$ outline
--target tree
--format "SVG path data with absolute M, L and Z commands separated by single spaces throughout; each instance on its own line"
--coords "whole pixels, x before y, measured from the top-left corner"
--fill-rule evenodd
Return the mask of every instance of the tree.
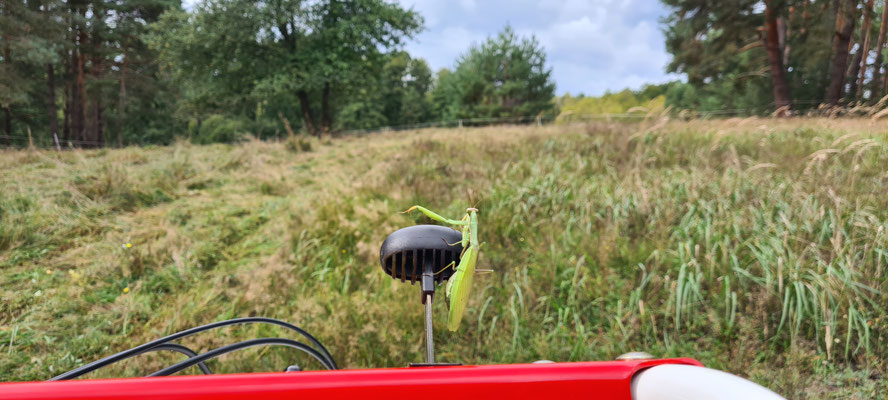
M 886 33 L 888 33 L 888 1 L 883 1 L 881 12 L 881 22 L 876 47 L 875 46 L 876 57 L 874 62 L 872 84 L 871 82 L 872 99 L 878 99 L 884 95 L 885 83 L 883 82 L 881 73 L 883 61 L 883 54 L 886 38 Z
M 422 19 L 414 12 L 380 0 L 327 0 L 315 3 L 293 0 L 275 0 L 264 2 L 241 0 L 208 0 L 196 6 L 194 13 L 171 13 L 162 20 L 152 35 L 153 46 L 160 51 L 161 61 L 180 79 L 190 82 L 189 101 L 195 108 L 210 111 L 230 111 L 249 118 L 256 118 L 254 106 L 260 98 L 273 98 L 289 104 L 295 101 L 299 106 L 303 126 L 309 133 L 319 135 L 332 129 L 338 100 L 375 66 L 385 62 L 383 49 L 397 49 L 405 38 L 410 37 L 422 27 Z M 283 115 L 291 110 L 282 110 Z
M 848 63 L 850 45 L 857 17 L 856 12 L 857 0 L 838 0 L 840 4 L 836 12 L 834 36 L 832 50 L 832 55 L 829 72 L 829 83 L 824 100 L 825 103 L 831 105 L 837 105 L 843 94 L 845 82 L 845 73 Z
M 431 72 L 425 60 L 418 58 L 412 58 L 406 52 L 398 51 L 386 56 L 387 62 L 375 66 L 371 73 L 361 77 L 360 81 L 353 84 L 338 115 L 337 122 L 337 129 L 371 129 L 387 126 L 413 126 L 429 120 L 433 114 L 430 93 L 432 82 Z
M 857 83 L 856 98 L 861 99 L 863 95 L 864 81 L 867 68 L 866 68 L 870 45 L 870 25 L 872 17 L 874 4 L 874 0 L 868 0 L 863 11 L 864 15 L 864 21 L 861 30 L 861 35 L 863 42 L 860 52 L 861 56 L 860 64 L 859 79 Z
M 411 58 L 406 52 L 399 54 L 397 62 L 390 62 L 387 66 L 389 82 L 384 86 L 389 89 L 386 98 L 392 100 L 386 110 L 386 117 L 390 125 L 414 125 L 429 120 L 432 115 L 432 108 L 430 98 L 430 92 L 432 88 L 432 73 L 425 60 L 420 58 Z
M 658 85 L 646 85 L 637 91 L 626 89 L 616 93 L 607 92 L 603 95 L 598 97 L 574 97 L 568 94 L 556 99 L 559 111 L 557 119 L 561 121 L 582 120 L 594 115 L 624 113 L 639 113 L 643 116 L 651 112 L 662 112 L 665 105 L 665 93 L 679 82 Z
M 789 109 L 791 100 L 789 88 L 786 77 L 786 71 L 784 67 L 784 53 L 781 49 L 778 30 L 778 18 L 779 8 L 784 4 L 775 0 L 767 0 L 765 3 L 765 43 L 767 50 L 775 104 L 778 109 Z M 784 115 L 783 110 L 780 115 Z
M 455 100 L 458 96 L 452 77 L 453 73 L 450 69 L 442 68 L 435 74 L 435 81 L 434 88 L 431 93 L 431 98 L 433 111 L 433 115 L 439 119 L 444 120 L 453 115 L 458 114 L 458 107 Z
M 55 96 L 54 65 L 60 60 L 59 53 L 62 47 L 59 38 L 64 30 L 57 13 L 58 4 L 54 1 L 12 0 L 0 3 L 0 35 L 2 39 L 0 57 L 0 105 L 4 110 L 4 125 L 3 142 L 9 144 L 22 135 L 22 129 L 14 131 L 14 121 L 25 122 L 25 130 L 45 124 L 49 125 L 46 137 L 38 137 L 38 141 L 42 139 L 57 141 L 58 134 Z
M 426 61 L 420 58 L 412 58 L 405 52 L 396 53 L 385 66 L 380 89 L 383 94 L 384 112 L 388 124 L 393 126 L 412 125 L 427 121 L 431 116 L 430 90 L 432 89 L 432 75 Z
M 534 117 L 541 113 L 551 111 L 553 107 L 552 99 L 555 87 L 551 79 L 551 69 L 547 67 L 545 51 L 535 37 L 519 38 L 511 27 L 507 26 L 498 36 L 489 38 L 480 45 L 473 46 L 459 58 L 456 68 L 452 73 L 439 74 L 436 101 L 444 101 L 436 107 L 443 112 L 442 119 L 486 117 Z
M 687 74 L 687 82 L 694 90 L 678 87 L 666 98 L 669 105 L 673 100 L 699 107 L 732 108 L 756 112 L 769 112 L 791 104 L 795 108 L 813 108 L 820 102 L 837 105 L 846 92 L 852 97 L 861 97 L 866 81 L 871 39 L 876 33 L 871 23 L 873 0 L 861 7 L 868 11 L 864 14 L 859 13 L 859 0 L 728 0 L 717 2 L 706 0 L 663 0 L 671 12 L 664 18 L 667 50 L 674 56 L 666 70 Z M 870 82 L 881 80 L 880 71 L 875 71 Z M 863 25 L 859 32 L 859 41 L 854 40 L 855 29 Z M 877 50 L 877 63 L 881 69 L 881 50 Z M 882 50 L 885 40 L 880 39 L 876 47 Z
M 114 142 L 120 147 L 126 143 L 169 142 L 177 126 L 172 116 L 175 98 L 178 92 L 173 83 L 160 71 L 157 61 L 157 53 L 149 47 L 146 38 L 152 24 L 159 20 L 162 15 L 170 10 L 177 10 L 180 6 L 180 0 L 143 0 L 137 1 L 115 0 L 111 6 L 113 13 L 109 13 L 108 24 L 115 27 L 107 33 L 110 50 L 107 75 L 104 85 L 105 94 L 109 99 L 108 104 L 110 120 L 115 120 Z
M 171 132 L 163 107 L 169 96 L 159 94 L 167 85 L 159 79 L 153 56 L 141 40 L 146 26 L 156 20 L 167 8 L 179 6 L 179 0 L 69 0 L 11 0 L 0 3 L 0 33 L 3 37 L 0 80 L 0 103 L 5 109 L 4 125 L 9 129 L 7 135 L 20 139 L 24 131 L 31 129 L 38 144 L 103 145 L 109 123 L 117 122 L 118 134 L 126 132 L 123 113 L 117 111 L 126 104 L 114 97 L 118 93 L 134 93 L 138 99 L 134 104 L 138 110 L 132 117 L 142 121 L 131 121 L 129 131 L 132 136 L 142 136 L 159 125 L 168 124 L 161 130 Z M 116 91 L 117 80 L 124 77 L 135 80 L 129 91 Z
M 768 103 L 787 105 L 790 90 L 785 75 L 787 65 L 781 65 L 783 50 L 779 43 L 778 20 L 786 18 L 784 2 L 769 1 L 761 8 L 761 2 L 754 0 L 726 0 L 717 4 L 706 0 L 662 0 L 670 9 L 669 15 L 662 20 L 665 24 L 666 48 L 673 57 L 666 71 L 687 74 L 687 82 L 694 90 L 678 87 L 666 99 L 680 99 L 686 105 L 695 104 L 700 107 L 754 109 Z M 784 43 L 790 42 L 784 37 Z

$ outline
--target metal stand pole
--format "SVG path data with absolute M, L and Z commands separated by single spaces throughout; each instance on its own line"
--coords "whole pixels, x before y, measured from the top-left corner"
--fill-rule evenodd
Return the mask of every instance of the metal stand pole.
M 427 364 L 435 364 L 434 354 L 433 331 L 432 306 L 433 294 L 427 293 L 425 300 L 425 320 L 426 336 L 427 358 Z

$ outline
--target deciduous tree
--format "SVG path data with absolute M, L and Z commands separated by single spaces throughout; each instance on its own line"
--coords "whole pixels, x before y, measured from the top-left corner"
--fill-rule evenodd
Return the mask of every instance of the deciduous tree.
M 381 0 L 327 0 L 319 2 L 308 2 L 296 0 L 274 0 L 263 2 L 244 0 L 208 0 L 196 6 L 193 14 L 171 13 L 158 25 L 152 40 L 166 65 L 176 72 L 177 76 L 192 83 L 193 87 L 189 101 L 203 109 L 232 111 L 238 114 L 256 118 L 253 105 L 260 97 L 288 99 L 299 105 L 303 126 L 309 133 L 319 135 L 332 129 L 337 102 L 356 82 L 354 78 L 385 62 L 384 49 L 395 49 L 422 27 L 422 18 L 415 12 Z

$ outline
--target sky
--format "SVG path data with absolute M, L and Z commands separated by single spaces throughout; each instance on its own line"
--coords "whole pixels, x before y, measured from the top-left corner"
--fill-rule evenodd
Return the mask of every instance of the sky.
M 597 96 L 607 91 L 615 92 L 626 88 L 637 89 L 646 83 L 661 83 L 680 78 L 676 75 L 665 74 L 665 67 L 671 58 L 665 49 L 659 18 L 666 14 L 666 8 L 657 0 L 396 0 L 405 7 L 417 11 L 424 17 L 426 29 L 405 45 L 406 49 L 412 56 L 426 59 L 434 72 L 443 67 L 453 68 L 458 57 L 472 45 L 482 42 L 489 36 L 495 36 L 508 23 L 522 36 L 535 35 L 546 51 L 558 95 L 567 93 Z M 183 0 L 185 7 L 190 9 L 197 0 Z
M 663 83 L 680 77 L 664 73 L 671 56 L 665 50 L 664 39 L 659 20 L 667 11 L 658 0 L 397 0 L 405 7 L 412 8 L 424 17 L 426 29 L 405 47 L 412 56 L 426 59 L 433 70 L 453 67 L 459 55 L 463 53 L 474 43 L 481 43 L 486 37 L 496 35 L 506 24 L 510 24 L 520 35 L 535 35 L 546 51 L 558 94 L 569 93 L 573 94 L 600 95 L 609 90 L 613 92 L 628 88 L 637 89 L 646 83 Z

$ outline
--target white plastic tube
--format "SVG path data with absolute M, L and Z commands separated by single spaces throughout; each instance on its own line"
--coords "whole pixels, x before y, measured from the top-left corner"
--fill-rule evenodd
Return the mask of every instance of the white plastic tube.
M 632 379 L 631 388 L 633 400 L 785 400 L 783 397 L 762 386 L 747 380 L 722 371 L 689 365 L 668 364 L 651 367 L 636 374 Z

